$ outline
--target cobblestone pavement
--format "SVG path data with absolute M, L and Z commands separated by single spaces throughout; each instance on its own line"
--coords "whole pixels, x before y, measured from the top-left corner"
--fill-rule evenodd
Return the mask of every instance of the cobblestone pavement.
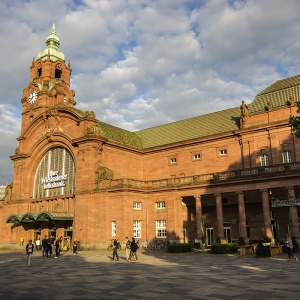
M 124 258 L 125 251 L 119 251 L 120 261 L 110 261 L 111 252 L 105 251 L 79 251 L 77 256 L 68 251 L 56 259 L 52 258 L 47 259 L 43 258 L 41 252 L 35 252 L 32 258 L 31 265 L 27 268 L 26 261 L 26 256 L 23 251 L 10 252 L 6 251 L 0 251 L 0 299 L 119 299 L 214 299 L 300 299 L 300 282 L 299 275 L 300 261 L 288 262 L 286 254 L 269 258 L 256 258 L 252 255 L 245 256 L 235 255 L 216 255 L 205 253 L 189 253 L 173 254 L 162 251 L 138 251 L 139 260 L 135 262 L 127 262 Z

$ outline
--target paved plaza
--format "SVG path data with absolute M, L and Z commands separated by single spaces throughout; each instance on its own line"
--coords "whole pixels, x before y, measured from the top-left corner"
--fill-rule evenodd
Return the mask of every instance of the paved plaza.
M 111 252 L 105 251 L 79 251 L 77 256 L 70 252 L 64 253 L 60 258 L 43 259 L 41 252 L 35 252 L 30 266 L 26 267 L 26 256 L 23 251 L 0 251 L 0 299 L 142 299 L 240 299 L 300 299 L 300 261 L 288 262 L 286 254 L 269 258 L 256 258 L 252 255 L 247 256 L 233 255 L 216 255 L 205 253 L 186 253 L 174 254 L 161 251 L 138 251 L 139 260 L 135 262 L 127 262 L 124 258 L 125 251 L 119 251 L 120 261 L 110 261 Z

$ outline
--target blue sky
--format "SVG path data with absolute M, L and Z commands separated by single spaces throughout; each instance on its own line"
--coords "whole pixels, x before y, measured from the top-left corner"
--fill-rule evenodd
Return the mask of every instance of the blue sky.
M 52 0 L 46 2 L 42 0 L 0 0 L 0 39 L 2 43 L 0 50 L 2 61 L 0 73 L 0 132 L 1 136 L 0 153 L 0 183 L 4 184 L 12 182 L 13 165 L 9 158 L 13 153 L 18 144 L 16 139 L 20 134 L 22 90 L 29 84 L 29 68 L 34 57 L 45 48 L 45 41 L 55 23 L 57 35 L 60 39 L 60 49 L 65 55 L 66 61 L 71 60 L 72 70 L 71 87 L 76 93 L 77 108 L 94 111 L 99 120 L 133 131 L 237 106 L 244 100 L 249 104 L 258 93 L 276 80 L 299 74 L 300 60 L 299 56 L 300 44 L 299 40 L 300 24 L 300 0 L 259 0 L 239 1 L 211 0 L 207 1 L 179 0 L 116 0 L 109 1 L 83 0 Z

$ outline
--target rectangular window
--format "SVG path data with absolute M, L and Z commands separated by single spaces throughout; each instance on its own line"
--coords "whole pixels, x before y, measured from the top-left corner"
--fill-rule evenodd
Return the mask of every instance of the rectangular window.
M 219 150 L 219 155 L 222 156 L 227 155 L 227 149 L 223 149 Z
M 282 153 L 283 163 L 291 163 L 292 159 L 291 158 L 291 152 L 289 151 L 285 151 Z
M 166 207 L 165 202 L 166 201 L 159 201 L 161 202 L 156 202 L 156 209 L 164 209 Z
M 156 223 L 156 238 L 165 238 L 166 236 L 166 220 L 157 220 Z
M 196 160 L 200 160 L 201 159 L 201 155 L 199 154 L 194 154 L 193 159 Z
M 142 203 L 140 202 L 133 202 L 133 209 L 136 210 L 141 210 Z
M 134 220 L 133 223 L 133 234 L 134 238 L 141 238 L 141 233 L 142 227 L 141 229 L 142 223 L 142 222 L 138 220 Z
M 260 159 L 261 161 L 261 166 L 269 166 L 269 156 L 265 154 L 261 155 Z
M 112 237 L 116 237 L 116 221 L 112 221 Z
M 170 160 L 170 164 L 176 164 L 177 161 L 176 158 L 171 158 Z

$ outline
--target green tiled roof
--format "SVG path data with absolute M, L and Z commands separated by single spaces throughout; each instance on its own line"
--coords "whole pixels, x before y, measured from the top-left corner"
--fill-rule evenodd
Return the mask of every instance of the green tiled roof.
M 295 101 L 300 101 L 299 93 L 300 81 L 300 75 L 299 75 L 277 81 L 265 89 L 256 96 L 254 100 L 249 106 L 250 113 L 252 113 L 265 110 L 268 102 L 271 102 L 273 108 L 282 106 L 286 106 L 287 101 L 289 101 L 291 95 L 293 96 Z
M 240 116 L 241 114 L 240 107 L 236 107 L 187 119 L 146 129 L 134 132 L 130 132 L 126 130 L 101 122 L 91 128 L 93 132 L 87 134 L 98 134 L 110 140 L 115 141 L 130 146 L 141 149 L 145 149 L 205 137 L 234 131 L 239 129 Z M 300 75 L 289 78 L 277 81 L 265 89 L 257 95 L 252 103 L 248 105 L 250 114 L 264 111 L 269 101 L 274 109 L 286 105 L 292 95 L 295 101 L 299 101 Z
M 122 144 L 133 147 L 141 149 L 142 145 L 140 140 L 138 136 L 134 133 L 118 127 L 102 122 L 99 121 L 97 124 L 87 128 L 85 134 L 88 135 L 98 135 L 109 140 Z
M 143 148 L 149 148 L 193 139 L 228 132 L 239 129 L 239 125 L 240 107 L 229 109 L 208 114 L 171 123 L 135 132 L 142 142 Z

